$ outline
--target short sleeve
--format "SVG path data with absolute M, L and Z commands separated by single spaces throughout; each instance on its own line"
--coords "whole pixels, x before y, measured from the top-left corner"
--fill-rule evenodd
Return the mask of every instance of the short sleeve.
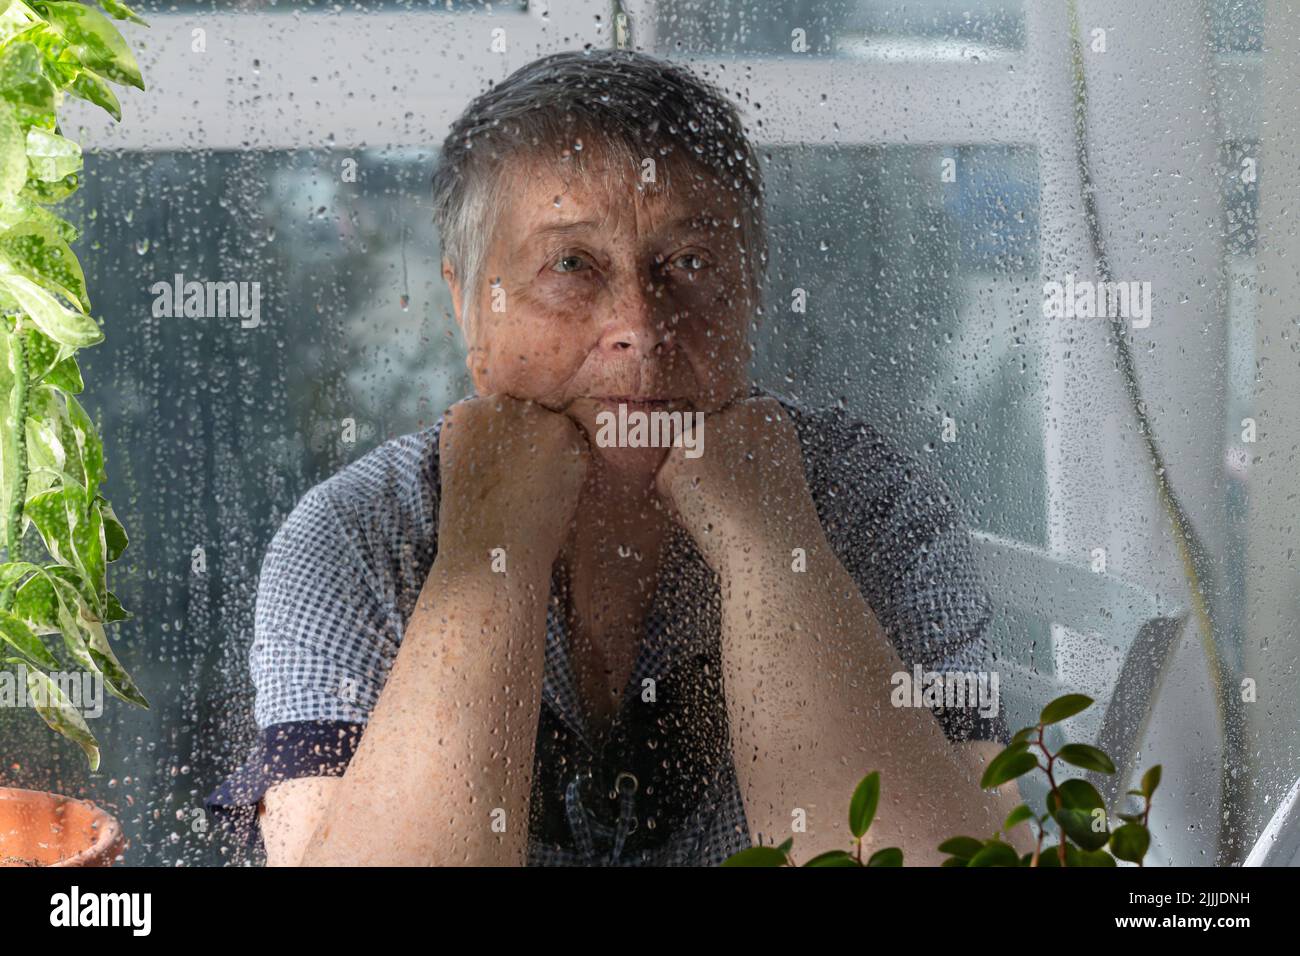
M 998 700 L 985 638 L 991 618 L 991 602 L 976 569 L 969 534 L 947 485 L 867 424 L 838 419 L 805 446 L 809 475 L 820 491 L 819 509 L 831 543 L 896 648 L 911 680 L 919 667 L 921 674 L 963 675 L 966 682 L 983 674 L 993 700 L 982 706 L 932 707 L 949 741 L 982 740 L 1009 742 L 1009 734 Z
M 256 838 L 254 822 L 257 803 L 273 784 L 300 777 L 341 775 L 352 757 L 396 655 L 401 625 L 388 604 L 381 600 L 385 562 L 364 557 L 368 539 L 360 524 L 333 498 L 328 481 L 305 495 L 272 539 L 262 565 L 256 601 L 254 640 L 248 659 L 256 693 L 254 715 L 258 731 L 254 746 L 244 763 L 204 800 L 219 819 L 234 825 L 245 843 Z

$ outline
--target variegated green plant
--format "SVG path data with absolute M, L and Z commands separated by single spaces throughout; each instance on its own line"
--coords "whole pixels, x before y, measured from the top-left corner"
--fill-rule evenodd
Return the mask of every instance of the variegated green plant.
M 56 114 L 68 94 L 100 106 L 120 122 L 120 105 L 109 83 L 144 88 L 140 70 L 124 39 L 108 18 L 145 22 L 119 0 L 98 0 L 105 12 L 83 3 L 0 0 L 0 315 L 0 500 L 0 530 L 7 558 L 0 568 L 0 660 L 8 670 L 25 670 L 29 698 L 49 727 L 80 745 L 94 770 L 100 762 L 96 737 L 48 672 L 68 670 L 47 644 L 59 646 L 71 669 L 97 673 L 114 696 L 146 708 L 148 702 L 113 654 L 105 626 L 129 617 L 107 585 L 107 568 L 127 547 L 127 535 L 99 488 L 105 479 L 103 445 L 93 422 L 75 396 L 84 388 L 75 353 L 104 339 L 99 323 L 93 318 L 82 269 L 70 246 L 79 231 L 51 209 L 78 189 L 82 164 L 81 146 L 62 134 Z M 29 555 L 39 538 L 49 558 Z

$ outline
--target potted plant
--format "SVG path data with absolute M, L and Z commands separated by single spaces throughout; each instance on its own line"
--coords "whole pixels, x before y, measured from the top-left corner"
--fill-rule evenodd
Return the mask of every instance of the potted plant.
M 107 586 L 107 568 L 127 547 L 127 534 L 99 489 L 105 479 L 103 446 L 95 426 L 76 397 L 84 388 L 75 353 L 104 339 L 93 317 L 82 270 L 70 246 L 79 231 L 52 210 L 78 188 L 82 161 L 81 146 L 61 133 L 56 113 L 68 94 L 98 105 L 120 122 L 120 105 L 109 83 L 144 88 L 140 70 L 125 41 L 108 17 L 145 22 L 119 0 L 99 0 L 104 12 L 75 0 L 0 0 L 0 318 L 0 537 L 7 553 L 0 567 L 0 691 L 30 704 L 51 728 L 81 746 L 93 771 L 99 766 L 99 744 L 60 683 L 67 674 L 88 674 L 112 695 L 147 709 L 148 702 L 112 652 L 106 628 L 130 617 Z M 48 793 L 0 788 L 0 865 L 103 865 L 111 863 L 125 845 L 117 821 L 93 804 Z M 28 554 L 40 543 L 43 555 Z
M 1019 730 L 1006 748 L 990 761 L 981 779 L 981 787 L 989 790 L 1036 770 L 1045 773 L 1049 784 L 1046 812 L 1040 815 L 1023 803 L 1008 815 L 1001 830 L 988 839 L 960 835 L 946 840 L 937 848 L 948 856 L 941 866 L 976 867 L 1115 867 L 1118 859 L 1142 865 L 1151 841 L 1148 825 L 1152 797 L 1161 780 L 1161 765 L 1155 765 L 1143 775 L 1140 790 L 1129 790 L 1128 795 L 1143 799 L 1141 812 L 1114 816 L 1123 823 L 1115 827 L 1099 792 L 1083 779 L 1057 780 L 1058 762 L 1109 775 L 1117 770 L 1105 752 L 1088 744 L 1066 743 L 1053 754 L 1045 742 L 1045 729 L 1085 710 L 1094 700 L 1082 694 L 1069 694 L 1052 701 L 1041 711 L 1039 724 Z M 893 847 L 880 849 L 864 861 L 862 855 L 863 840 L 875 816 L 881 787 L 879 773 L 871 772 L 859 783 L 850 801 L 849 821 L 855 844 L 851 850 L 830 850 L 804 862 L 804 867 L 891 867 L 903 865 L 903 851 Z M 721 865 L 744 867 L 794 866 L 792 837 L 778 846 L 755 846 L 732 855 Z M 1035 850 L 1021 854 L 1002 838 L 1011 828 L 1032 823 Z M 1056 843 L 1044 847 L 1049 821 L 1054 823 Z

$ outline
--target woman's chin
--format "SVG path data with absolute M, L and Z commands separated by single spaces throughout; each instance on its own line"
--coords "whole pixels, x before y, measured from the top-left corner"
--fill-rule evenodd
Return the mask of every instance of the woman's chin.
M 629 478 L 643 476 L 651 481 L 665 459 L 669 449 L 661 447 L 636 448 L 632 447 L 597 447 L 593 450 L 604 468 L 623 477 Z

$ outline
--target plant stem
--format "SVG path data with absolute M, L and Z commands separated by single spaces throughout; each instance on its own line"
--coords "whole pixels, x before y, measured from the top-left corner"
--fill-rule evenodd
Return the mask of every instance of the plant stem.
M 1056 796 L 1058 808 L 1063 806 L 1064 802 L 1055 780 L 1052 768 L 1056 758 L 1047 748 L 1045 742 L 1045 725 L 1039 723 L 1037 744 L 1047 758 L 1047 765 L 1045 769 L 1051 789 L 1051 794 Z M 1058 853 L 1060 867 L 1066 867 L 1066 836 L 1064 828 L 1058 821 L 1059 838 Z
M 10 562 L 19 560 L 22 535 L 22 524 L 28 475 L 27 451 L 25 441 L 25 424 L 27 416 L 28 396 L 27 366 L 21 316 L 16 322 L 10 345 L 15 379 L 11 421 L 12 431 L 11 454 L 15 464 L 14 483 L 8 508 L 6 560 Z M 0 609 L 9 610 L 13 602 L 16 581 L 12 581 L 0 595 Z

